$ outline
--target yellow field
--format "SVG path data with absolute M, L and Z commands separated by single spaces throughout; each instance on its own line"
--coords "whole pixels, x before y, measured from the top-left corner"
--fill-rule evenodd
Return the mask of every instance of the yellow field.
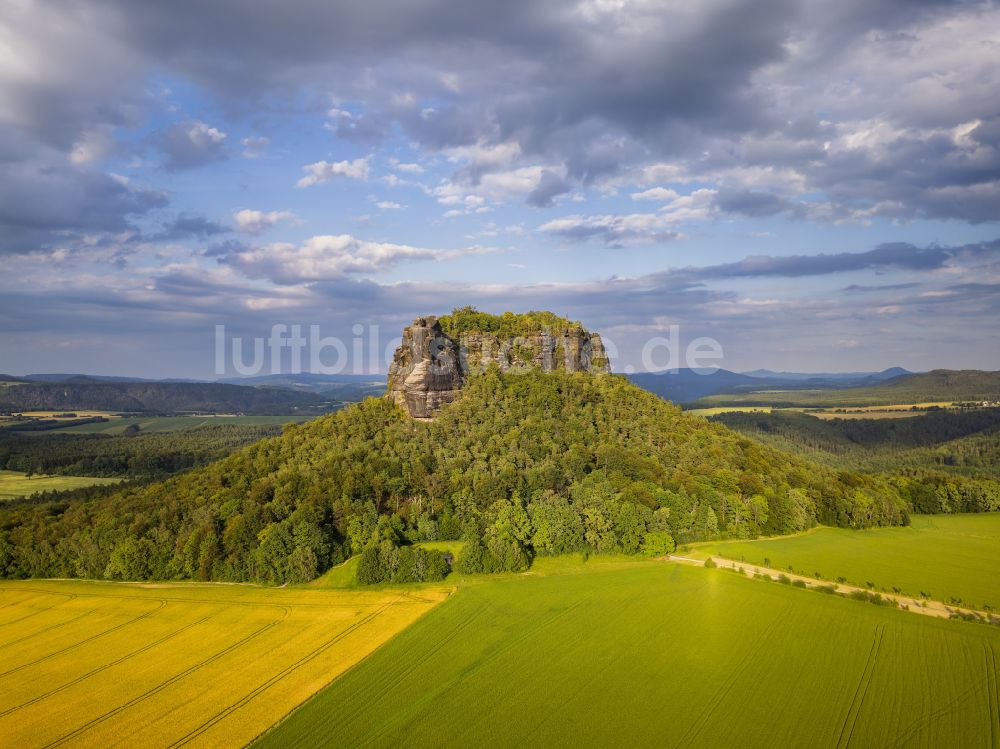
M 105 747 L 244 746 L 291 710 L 447 597 L 451 589 L 443 586 L 397 591 L 332 591 L 298 588 L 279 589 L 219 584 L 125 584 L 79 581 L 31 581 L 0 582 L 0 745 L 23 747 L 83 746 Z
M 705 417 L 726 413 L 731 413 L 735 412 L 748 413 L 753 412 L 770 413 L 773 409 L 769 406 L 723 406 L 721 407 L 701 408 L 688 410 L 687 413 Z

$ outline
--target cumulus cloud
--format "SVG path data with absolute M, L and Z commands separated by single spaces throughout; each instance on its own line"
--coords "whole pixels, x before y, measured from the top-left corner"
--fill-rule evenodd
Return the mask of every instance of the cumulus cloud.
M 225 143 L 228 137 L 226 133 L 199 120 L 192 120 L 173 124 L 159 137 L 158 146 L 162 153 L 164 166 L 169 171 L 178 171 L 196 168 L 217 161 L 227 158 Z
M 242 209 L 234 212 L 233 217 L 237 227 L 240 231 L 251 234 L 258 234 L 270 228 L 279 222 L 295 220 L 295 214 L 290 211 L 264 211 L 249 209 Z
M 266 278 L 277 284 L 294 284 L 329 280 L 384 271 L 406 260 L 446 260 L 470 254 L 480 254 L 495 251 L 491 248 L 475 247 L 456 250 L 439 250 L 401 244 L 367 241 L 346 234 L 313 236 L 300 245 L 282 242 L 260 247 L 242 248 L 221 257 L 221 261 L 251 278 Z
M 302 167 L 306 174 L 295 185 L 300 188 L 309 187 L 336 179 L 345 178 L 367 180 L 369 176 L 370 166 L 370 158 L 360 158 L 355 160 L 334 162 L 320 161 Z

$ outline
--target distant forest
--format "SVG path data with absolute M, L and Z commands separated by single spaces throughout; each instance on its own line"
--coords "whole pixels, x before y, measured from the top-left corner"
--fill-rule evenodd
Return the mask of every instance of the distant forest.
M 0 469 L 27 473 L 109 477 L 161 477 L 212 462 L 258 440 L 281 434 L 281 426 L 219 424 L 178 431 L 112 435 L 100 434 L 38 434 L 24 435 L 16 432 L 0 431 Z
M 890 419 L 823 419 L 797 412 L 747 413 L 721 413 L 712 419 L 765 444 L 819 462 L 836 469 L 846 469 L 881 475 L 898 485 L 907 484 L 911 504 L 917 512 L 940 512 L 1000 510 L 1000 408 L 933 412 L 925 415 Z

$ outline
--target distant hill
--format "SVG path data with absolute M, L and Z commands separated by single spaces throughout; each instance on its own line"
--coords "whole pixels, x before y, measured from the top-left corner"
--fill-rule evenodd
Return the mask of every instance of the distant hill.
M 930 372 L 894 377 L 872 386 L 847 388 L 792 389 L 773 384 L 762 391 L 707 395 L 698 401 L 698 407 L 716 407 L 726 405 L 753 405 L 779 407 L 831 407 L 901 405 L 917 403 L 965 401 L 1000 401 L 1000 372 L 989 372 L 977 370 L 934 370 Z
M 851 383 L 860 385 L 869 382 L 877 382 L 912 373 L 901 367 L 893 367 L 877 372 L 810 373 L 790 372 L 783 371 L 779 372 L 766 369 L 759 369 L 741 373 L 755 378 L 772 380 L 791 381 L 823 381 Z
M 327 399 L 318 395 L 274 388 L 260 388 L 214 383 L 110 382 L 51 382 L 47 383 L 29 383 L 0 389 L 0 410 L 16 411 L 80 410 L 87 409 L 111 411 L 163 413 L 194 412 L 271 414 L 306 412 L 320 413 L 327 410 Z
M 386 387 L 386 376 L 379 374 L 358 375 L 352 374 L 329 375 L 306 373 L 297 374 L 280 374 L 241 378 L 232 378 L 219 381 L 229 384 L 263 386 L 318 394 L 330 399 L 342 401 L 359 401 L 366 397 L 384 394 Z
M 637 373 L 626 375 L 629 380 L 640 387 L 662 398 L 678 403 L 685 403 L 718 393 L 731 392 L 756 386 L 765 386 L 769 384 L 757 378 L 723 369 L 700 370 L 690 369 L 678 369 L 651 373 Z

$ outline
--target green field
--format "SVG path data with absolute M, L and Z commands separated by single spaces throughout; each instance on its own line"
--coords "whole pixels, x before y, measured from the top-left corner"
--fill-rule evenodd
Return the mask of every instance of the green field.
M 786 746 L 995 746 L 1000 723 L 997 671 L 1000 631 L 983 625 L 931 619 L 822 594 L 739 577 L 730 572 L 653 562 L 586 563 L 563 559 L 524 575 L 467 579 L 456 594 L 301 707 L 259 742 L 261 747 L 368 746 L 663 746 L 667 747 Z
M 918 596 L 923 592 L 931 598 L 947 602 L 957 598 L 973 608 L 1000 607 L 1000 513 L 913 516 L 911 527 L 861 530 L 822 527 L 803 535 L 754 541 L 714 542 L 697 545 L 696 552 L 761 564 L 768 558 L 771 567 L 785 569 L 790 566 L 798 573 L 814 577 L 817 572 L 827 579 L 846 578 L 848 582 L 863 586 L 870 582 L 886 590 L 899 589 L 905 594 Z
M 137 424 L 143 432 L 163 432 L 193 429 L 201 426 L 225 424 L 264 425 L 281 425 L 292 422 L 300 422 L 310 418 L 294 415 L 255 416 L 250 414 L 241 416 L 159 416 L 114 418 L 107 422 L 91 423 L 47 431 L 43 433 L 91 433 L 120 434 L 130 425 Z
M 29 479 L 26 474 L 15 471 L 0 470 L 0 500 L 6 500 L 28 496 L 35 493 L 47 491 L 57 491 L 81 488 L 98 484 L 116 483 L 121 479 L 111 478 L 64 476 L 34 476 Z
M 0 745 L 14 747 L 80 746 L 91 747 L 244 746 L 330 681 L 406 627 L 448 595 L 450 588 L 427 586 L 411 590 L 334 591 L 230 585 L 148 584 L 30 580 L 0 582 Z

